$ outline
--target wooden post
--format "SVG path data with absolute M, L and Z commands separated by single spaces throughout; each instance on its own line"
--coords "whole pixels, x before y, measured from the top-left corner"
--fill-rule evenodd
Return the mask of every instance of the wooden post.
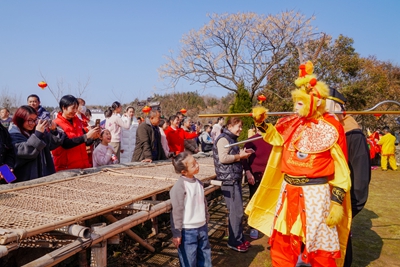
M 78 253 L 79 263 L 79 267 L 88 267 L 88 263 L 86 255 L 86 250 L 83 250 Z
M 158 217 L 155 217 L 151 219 L 152 225 L 152 236 L 156 235 L 157 233 L 158 235 Z M 153 201 L 156 201 L 157 199 L 157 195 L 153 195 L 152 198 Z
M 106 267 L 107 265 L 107 242 L 108 241 L 104 240 L 103 241 L 91 247 L 91 262 L 90 267 Z M 96 233 L 97 230 L 101 228 L 106 226 L 106 223 L 97 223 L 99 224 L 94 224 L 91 226 L 92 232 Z
M 87 249 L 83 250 L 78 253 L 79 267 L 89 267 L 87 256 Z M 84 226 L 86 227 L 85 222 L 86 221 L 83 221 L 78 223 L 79 225 Z M 90 232 L 88 231 L 89 232 L 89 236 L 85 237 L 87 238 L 90 237 Z
M 141 245 L 147 249 L 152 252 L 155 252 L 155 248 L 146 242 L 131 230 L 129 229 L 125 231 L 126 234 Z M 118 221 L 114 216 L 110 214 L 105 214 L 107 215 L 103 215 L 106 219 L 112 223 L 114 223 Z

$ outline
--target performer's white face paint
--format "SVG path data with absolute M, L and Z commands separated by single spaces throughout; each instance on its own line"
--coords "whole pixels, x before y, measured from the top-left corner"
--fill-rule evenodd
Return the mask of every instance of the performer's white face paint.
M 305 106 L 303 101 L 299 100 L 298 99 L 295 103 L 294 110 L 298 115 L 304 117 L 302 116 L 306 116 L 306 114 L 304 114 L 304 110 Z
M 336 113 L 334 112 L 338 112 L 342 111 L 341 105 L 336 102 L 330 99 L 326 99 L 326 111 L 335 115 L 335 116 L 339 121 L 343 120 L 343 115 L 341 114 L 335 114 Z
M 335 109 L 335 101 L 334 101 L 330 99 L 326 99 L 326 111 L 330 113 L 334 113 Z

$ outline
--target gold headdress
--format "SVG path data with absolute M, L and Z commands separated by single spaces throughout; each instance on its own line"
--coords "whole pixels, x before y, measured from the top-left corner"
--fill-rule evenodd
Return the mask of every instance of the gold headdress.
M 305 106 L 302 114 L 298 115 L 305 117 L 318 117 L 325 112 L 325 100 L 329 95 L 329 88 L 323 81 L 318 81 L 316 77 L 313 73 L 314 68 L 312 61 L 308 61 L 304 64 L 301 64 L 299 68 L 299 77 L 295 81 L 296 89 L 292 91 L 292 96 L 294 101 L 298 100 L 302 100 Z

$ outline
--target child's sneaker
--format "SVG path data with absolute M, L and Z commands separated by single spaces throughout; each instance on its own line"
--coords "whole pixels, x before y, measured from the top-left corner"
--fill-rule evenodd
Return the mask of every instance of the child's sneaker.
M 233 250 L 240 252 L 246 252 L 248 251 L 248 247 L 244 245 L 244 243 L 241 244 L 241 245 L 234 247 L 236 246 L 232 246 L 228 244 L 227 246 Z
M 254 239 L 258 239 L 258 230 L 254 229 L 251 229 L 250 234 L 250 238 Z
M 248 248 L 250 248 L 251 247 L 251 243 L 248 241 L 244 241 L 242 244 Z

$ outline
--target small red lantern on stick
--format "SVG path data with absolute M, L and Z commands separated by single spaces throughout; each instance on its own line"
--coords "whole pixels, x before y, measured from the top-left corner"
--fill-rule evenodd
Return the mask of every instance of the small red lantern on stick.
M 143 107 L 142 112 L 146 114 L 146 115 L 151 111 L 151 107 L 150 107 L 146 105 L 147 106 Z
M 376 120 L 380 120 L 378 119 L 383 115 L 381 114 L 372 114 L 375 116 Z
M 186 114 L 187 110 L 184 108 L 183 107 L 180 111 L 183 115 Z
M 43 88 L 47 87 L 47 83 L 44 81 L 42 81 L 38 83 L 38 85 L 41 89 L 45 89 Z
M 263 104 L 261 103 L 263 102 L 267 99 L 266 96 L 265 96 L 262 94 L 258 96 L 257 99 L 259 102 L 259 104 Z

